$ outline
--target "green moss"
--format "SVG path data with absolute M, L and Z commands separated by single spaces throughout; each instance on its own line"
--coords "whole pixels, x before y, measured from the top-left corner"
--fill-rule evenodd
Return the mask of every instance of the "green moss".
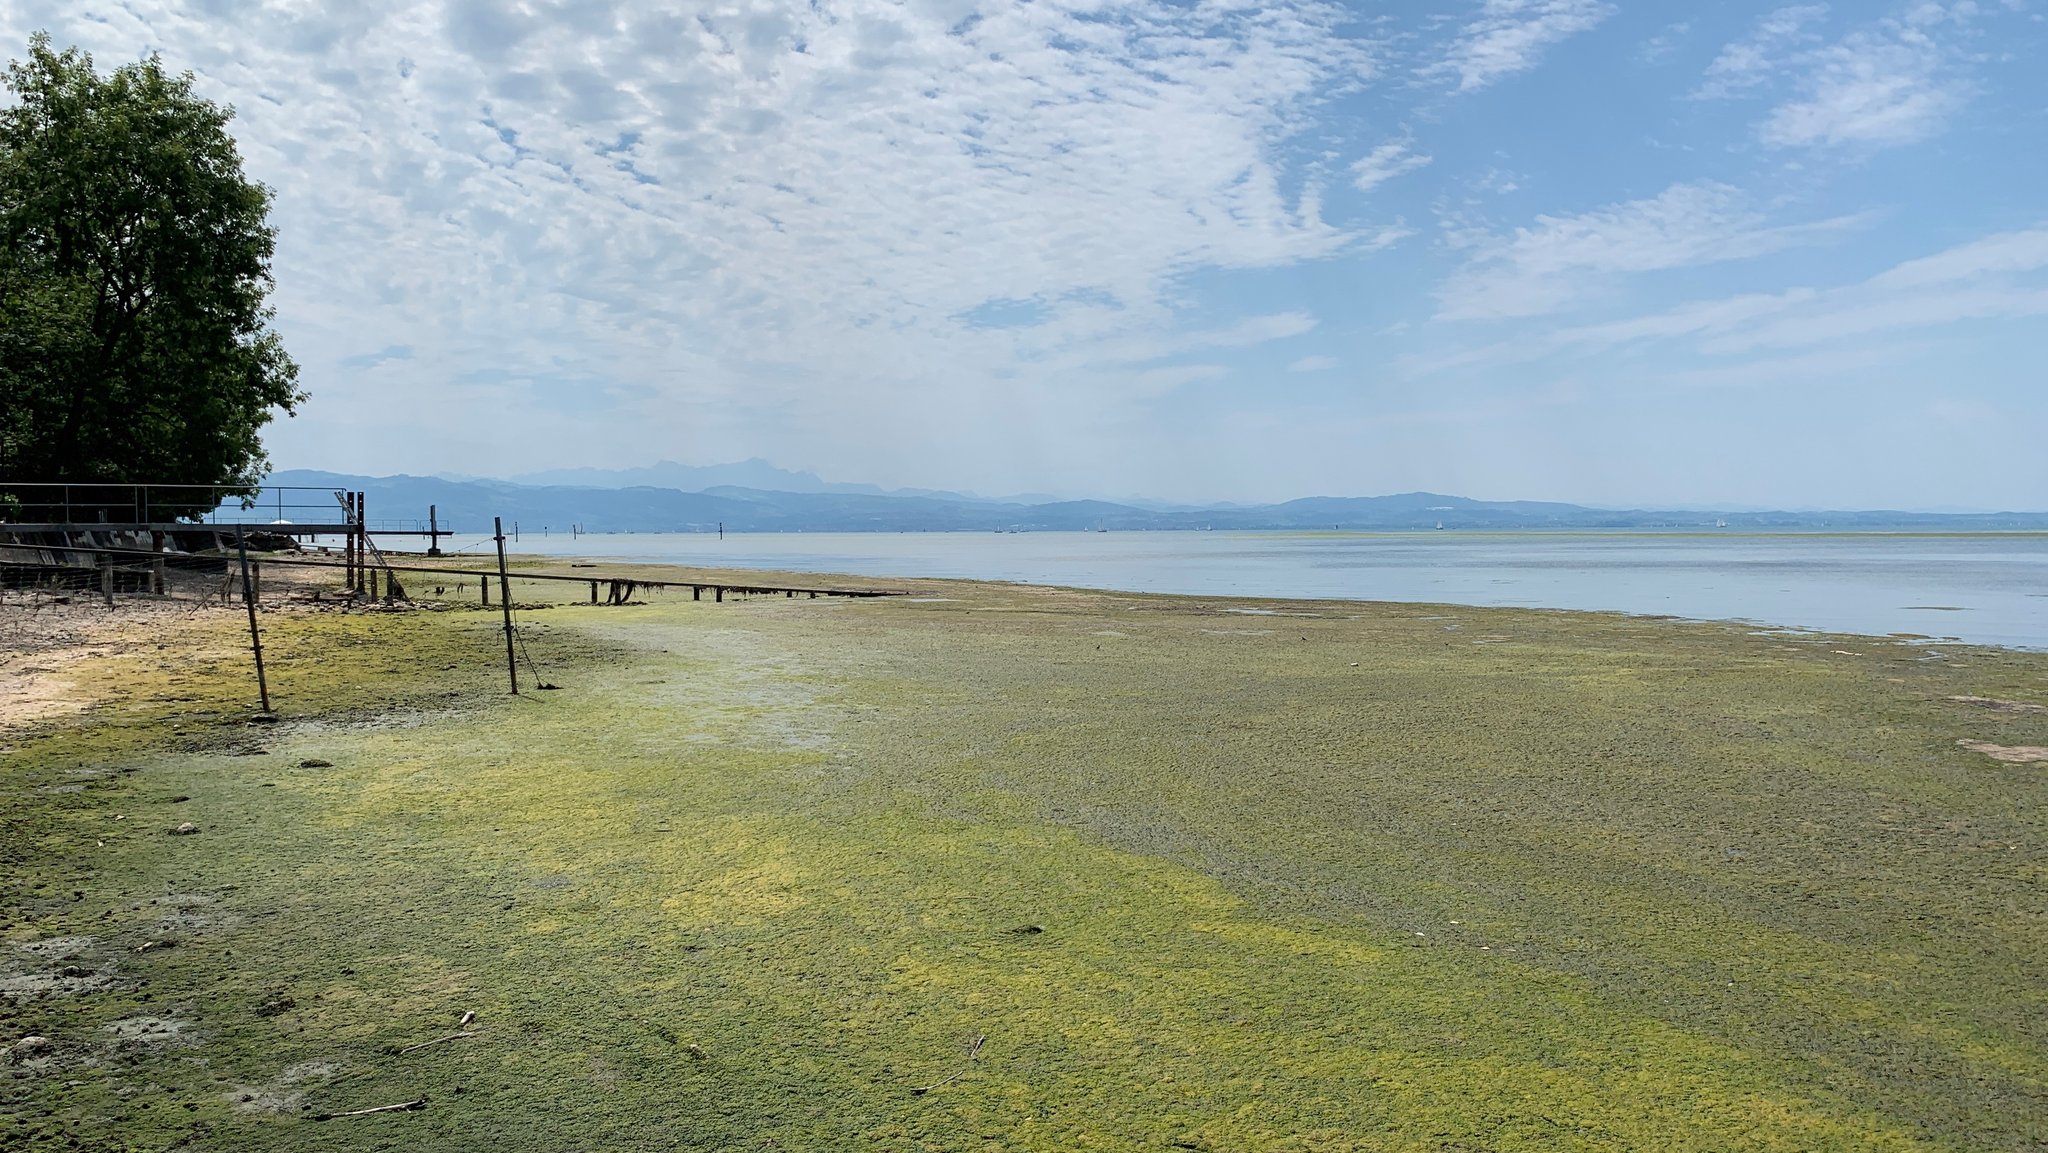
M 249 736 L 230 642 L 213 665 L 140 670 L 129 702 L 4 754 L 10 824 L 43 830 L 11 847 L 30 882 L 8 893 L 10 942 L 91 932 L 90 963 L 119 965 L 111 991 L 27 1002 L 7 1022 L 72 1044 L 63 1069 L 11 1082 L 12 1134 L 141 1148 L 663 1148 L 1478 1150 L 2015 1148 L 2043 1140 L 2040 772 L 1958 750 L 1957 738 L 2048 744 L 2048 722 L 1945 699 L 2048 696 L 2048 659 L 1987 651 L 1937 663 L 1904 646 L 1612 617 L 1362 605 L 1287 606 L 1312 616 L 1246 616 L 1227 603 L 958 586 L 943 603 L 767 601 L 557 611 L 532 618 L 534 656 L 565 689 L 511 700 L 496 692 L 502 643 L 482 613 L 278 618 L 279 697 L 300 719 L 260 733 L 267 757 L 223 755 Z M 102 1026 L 142 1015 L 190 1022 L 182 1047 L 113 1047 Z M 424 1095 L 424 1112 L 315 1121 L 308 1117 Z M 134 768 L 61 795 L 35 788 L 96 767 Z M 482 1032 L 407 1055 L 390 1050 L 448 1034 L 471 1009 Z M 170 717 L 205 734 L 163 748 Z

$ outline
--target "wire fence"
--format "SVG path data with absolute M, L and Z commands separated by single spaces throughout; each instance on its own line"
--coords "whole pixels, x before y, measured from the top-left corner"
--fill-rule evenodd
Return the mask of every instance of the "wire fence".
M 0 524 L 48 526 L 83 526 L 106 525 L 153 526 L 184 525 L 293 527 L 315 525 L 339 526 L 352 518 L 370 532 L 419 534 L 436 527 L 430 515 L 366 517 L 350 511 L 344 490 L 317 486 L 266 485 L 240 490 L 218 485 L 42 482 L 0 481 Z
M 261 615 L 285 607 L 346 611 L 404 611 L 476 608 L 501 616 L 510 692 L 519 693 L 518 667 L 524 663 L 534 689 L 556 689 L 530 650 L 516 617 L 532 610 L 572 604 L 623 606 L 687 591 L 690 600 L 894 596 L 897 591 L 866 588 L 772 586 L 733 580 L 515 571 L 507 564 L 503 527 L 485 540 L 494 555 L 456 559 L 436 551 L 408 556 L 379 549 L 362 526 L 360 494 L 330 493 L 347 529 L 339 545 L 318 545 L 308 525 L 189 522 L 170 524 L 96 522 L 0 526 L 0 652 L 20 647 L 13 640 L 32 639 L 43 610 L 70 618 L 95 606 L 200 611 L 209 605 L 244 611 L 263 711 L 271 709 L 263 668 Z M 145 515 L 162 507 L 139 502 L 128 511 Z

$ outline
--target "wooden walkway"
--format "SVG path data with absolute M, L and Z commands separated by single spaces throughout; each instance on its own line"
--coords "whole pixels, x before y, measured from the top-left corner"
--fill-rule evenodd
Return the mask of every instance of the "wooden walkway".
M 751 582 L 657 579 L 619 576 L 516 571 L 505 574 L 511 580 L 567 582 L 588 585 L 590 603 L 626 604 L 633 592 L 643 588 L 690 589 L 694 600 L 700 600 L 708 590 L 719 603 L 729 594 L 816 598 L 829 597 L 864 599 L 906 595 L 907 590 L 825 586 L 775 585 Z M 476 578 L 481 582 L 499 578 L 496 570 L 420 565 L 384 564 L 368 566 L 392 573 Z M 139 561 L 184 557 L 228 558 L 188 553 L 162 553 L 139 549 L 67 548 L 60 551 Z M 266 555 L 251 558 L 253 563 L 310 568 L 349 569 L 347 562 Z M 599 585 L 609 586 L 606 601 L 599 601 Z M 483 595 L 488 604 L 487 585 Z

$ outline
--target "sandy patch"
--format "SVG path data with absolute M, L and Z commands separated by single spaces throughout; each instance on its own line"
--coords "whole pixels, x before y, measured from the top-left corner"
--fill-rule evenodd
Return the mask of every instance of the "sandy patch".
M 31 657 L 0 662 L 0 732 L 51 718 L 78 712 L 92 704 L 92 695 L 81 691 L 78 678 L 71 672 L 78 664 L 114 650 L 104 646 L 87 645 L 35 654 Z
M 2000 762 L 2012 764 L 2023 764 L 2039 762 L 2048 763 L 2048 747 L 2036 746 L 2003 746 L 1987 742 L 1964 739 L 1956 743 L 1963 748 L 1980 753 Z
M 176 646 L 181 660 L 222 660 L 241 655 L 217 628 L 220 621 L 232 622 L 231 608 L 212 605 L 123 599 L 114 610 L 84 597 L 64 604 L 38 595 L 25 602 L 10 596 L 0 617 L 0 734 L 77 713 L 121 696 L 121 686 L 110 677 L 93 675 L 92 664 L 114 657 Z
M 275 1082 L 259 1086 L 239 1086 L 223 1095 L 237 1111 L 252 1113 L 282 1113 L 299 1111 L 304 1107 L 307 1088 L 314 1083 L 326 1081 L 336 1073 L 337 1067 L 329 1062 L 308 1062 L 286 1068 Z
M 2048 714 L 2048 706 L 1993 698 L 1963 695 L 1958 695 L 1947 698 L 1952 701 L 2000 712 L 2031 713 Z
M 190 1022 L 175 1018 L 141 1016 L 118 1020 L 102 1026 L 102 1031 L 111 1035 L 117 1042 L 139 1045 L 162 1045 L 180 1042 L 191 1027 Z
M 20 943 L 18 948 L 46 961 L 58 961 L 71 959 L 84 953 L 97 943 L 97 938 L 89 935 L 77 935 L 48 938 Z
M 18 943 L 17 948 L 42 965 L 58 965 L 55 969 L 27 972 L 10 969 L 0 973 L 0 998 L 19 1004 L 47 997 L 73 996 L 105 989 L 113 983 L 112 973 L 102 971 L 82 958 L 99 942 L 92 936 L 76 935 Z
M 0 997 L 18 1003 L 49 997 L 73 996 L 103 990 L 113 983 L 110 975 L 83 969 L 68 969 L 64 971 L 48 973 L 34 973 L 0 978 Z

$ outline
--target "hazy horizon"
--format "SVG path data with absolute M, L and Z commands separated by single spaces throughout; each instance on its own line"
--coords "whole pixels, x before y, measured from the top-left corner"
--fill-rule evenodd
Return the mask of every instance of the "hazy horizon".
M 1369 498 L 1425 493 L 1492 503 L 1524 502 L 1567 504 L 1601 511 L 1659 510 L 1739 513 L 1750 512 L 1814 513 L 1848 511 L 1893 511 L 1918 514 L 1967 515 L 2007 512 L 2048 513 L 2048 507 L 1781 505 L 1730 502 L 1705 499 L 1665 503 L 1588 501 L 1557 497 L 1409 488 L 1351 492 L 1347 491 L 1300 492 L 1273 500 L 1220 499 L 1211 501 L 1177 501 L 1142 493 L 1063 492 L 1042 486 L 1021 493 L 988 493 L 960 487 L 924 486 L 887 487 L 854 478 L 823 476 L 812 469 L 785 466 L 759 458 L 698 465 L 666 460 L 608 470 L 583 467 L 590 471 L 629 472 L 672 465 L 687 469 L 713 470 L 755 464 L 808 476 L 827 486 L 875 488 L 882 495 L 915 495 L 949 493 L 977 500 L 1028 503 L 1052 501 L 1099 501 L 1143 505 L 1168 505 L 1194 508 L 1277 504 L 1300 499 L 1335 498 Z M 638 485 L 668 488 L 679 486 L 646 480 L 586 481 L 539 479 L 531 474 L 507 476 L 451 472 L 374 474 L 348 469 L 318 469 L 296 466 L 275 468 L 272 476 L 297 470 L 389 478 L 406 475 L 460 483 L 481 482 L 536 486 L 554 485 L 608 489 Z M 720 482 L 683 489 L 692 492 L 713 487 L 754 487 L 769 491 L 804 491 L 765 485 L 742 485 Z

